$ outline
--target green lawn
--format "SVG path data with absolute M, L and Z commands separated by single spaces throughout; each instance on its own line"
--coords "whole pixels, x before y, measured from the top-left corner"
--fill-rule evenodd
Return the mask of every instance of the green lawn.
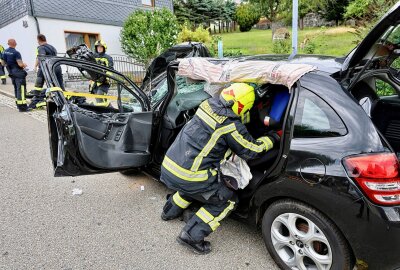
M 338 56 L 343 56 L 350 52 L 355 46 L 354 41 L 356 39 L 355 35 L 351 33 L 354 29 L 346 27 L 334 27 L 332 28 L 313 28 L 301 30 L 299 32 L 299 53 L 304 53 L 304 51 L 300 49 L 300 44 L 306 37 L 317 45 L 314 54 L 320 54 Z M 244 55 L 265 54 L 269 54 L 273 53 L 272 46 L 272 30 L 261 30 L 253 29 L 248 32 L 238 32 L 221 34 L 223 42 L 224 50 L 225 51 L 235 50 L 234 51 L 240 50 Z

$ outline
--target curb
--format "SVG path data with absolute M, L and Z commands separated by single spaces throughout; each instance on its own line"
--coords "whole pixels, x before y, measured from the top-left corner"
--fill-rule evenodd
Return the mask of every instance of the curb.
M 14 99 L 14 95 L 11 94 L 1 89 L 0 90 L 0 94 L 2 94 L 3 95 Z

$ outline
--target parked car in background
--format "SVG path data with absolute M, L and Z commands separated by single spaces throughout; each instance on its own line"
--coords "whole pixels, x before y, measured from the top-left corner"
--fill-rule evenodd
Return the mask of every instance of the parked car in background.
M 240 203 L 233 216 L 261 229 L 267 249 L 281 269 L 352 269 L 357 261 L 369 266 L 369 269 L 400 269 L 400 182 L 398 157 L 400 150 L 400 3 L 397 3 L 379 22 L 359 46 L 343 59 L 323 56 L 298 56 L 290 62 L 281 56 L 265 55 L 234 59 L 240 63 L 267 62 L 279 65 L 304 64 L 315 66 L 316 70 L 306 73 L 291 88 L 271 83 L 259 86 L 257 104 L 273 104 L 277 93 L 286 92 L 291 94 L 283 116 L 275 130 L 283 130 L 280 146 L 261 159 L 249 162 L 253 178 L 249 186 L 239 192 Z M 72 176 L 138 169 L 158 179 L 160 174 L 160 166 L 166 151 L 184 125 L 194 117 L 198 105 L 210 96 L 208 91 L 212 86 L 203 81 L 193 81 L 176 75 L 179 70 L 179 62 L 173 61 L 141 89 L 125 75 L 88 61 L 53 57 L 39 59 L 49 87 L 48 120 L 51 155 L 55 176 Z M 98 97 L 86 94 L 60 91 L 54 70 L 59 65 L 77 68 L 88 81 L 92 75 L 106 76 L 112 81 L 109 95 L 110 105 L 102 108 L 89 101 Z M 255 138 L 268 131 L 259 128 L 259 119 L 255 118 L 248 125 L 249 131 Z M 225 65 L 233 60 L 207 58 L 210 63 Z M 73 95 L 84 96 L 85 102 L 76 102 Z

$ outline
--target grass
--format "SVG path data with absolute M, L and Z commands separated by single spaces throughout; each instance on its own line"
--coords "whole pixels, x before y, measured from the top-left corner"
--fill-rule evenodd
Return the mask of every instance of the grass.
M 331 28 L 310 28 L 299 31 L 299 53 L 306 53 L 300 48 L 300 44 L 306 37 L 317 45 L 313 54 L 318 54 L 338 56 L 343 56 L 348 54 L 355 46 L 354 42 L 356 39 L 355 35 L 351 33 L 354 29 L 347 27 L 335 27 Z M 253 29 L 248 32 L 237 32 L 221 34 L 223 42 L 224 50 L 225 51 L 235 50 L 234 51 L 240 50 L 244 55 L 265 54 L 273 54 L 272 34 L 272 30 L 261 30 Z M 291 39 L 287 41 L 291 43 Z

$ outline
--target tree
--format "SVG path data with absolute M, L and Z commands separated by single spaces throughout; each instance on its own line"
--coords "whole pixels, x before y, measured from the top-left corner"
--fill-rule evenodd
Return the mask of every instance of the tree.
M 334 20 L 336 23 L 337 26 L 342 19 L 343 21 L 345 10 L 349 2 L 349 0 L 325 0 L 325 2 L 322 6 L 322 13 L 323 17 L 329 21 Z
M 166 8 L 160 10 L 148 11 L 138 10 L 129 15 L 124 24 L 120 34 L 120 38 L 123 51 L 128 55 L 136 59 L 147 67 L 150 63 L 151 60 L 176 43 L 178 31 L 178 26 L 176 17 Z
M 236 10 L 235 18 L 238 23 L 240 27 L 240 31 L 242 32 L 246 32 L 251 30 L 252 26 L 256 24 L 259 20 L 260 19 L 260 15 L 258 11 L 253 4 L 241 4 Z
M 345 18 L 353 18 L 365 21 L 374 21 L 379 18 L 391 7 L 398 1 L 396 0 L 354 0 L 346 7 L 346 11 L 344 15 Z
M 257 5 L 257 6 L 260 11 L 262 16 L 266 17 L 269 21 L 273 22 L 276 21 L 278 14 L 282 11 L 285 6 L 285 1 L 277 0 L 249 0 L 250 2 L 251 3 Z

